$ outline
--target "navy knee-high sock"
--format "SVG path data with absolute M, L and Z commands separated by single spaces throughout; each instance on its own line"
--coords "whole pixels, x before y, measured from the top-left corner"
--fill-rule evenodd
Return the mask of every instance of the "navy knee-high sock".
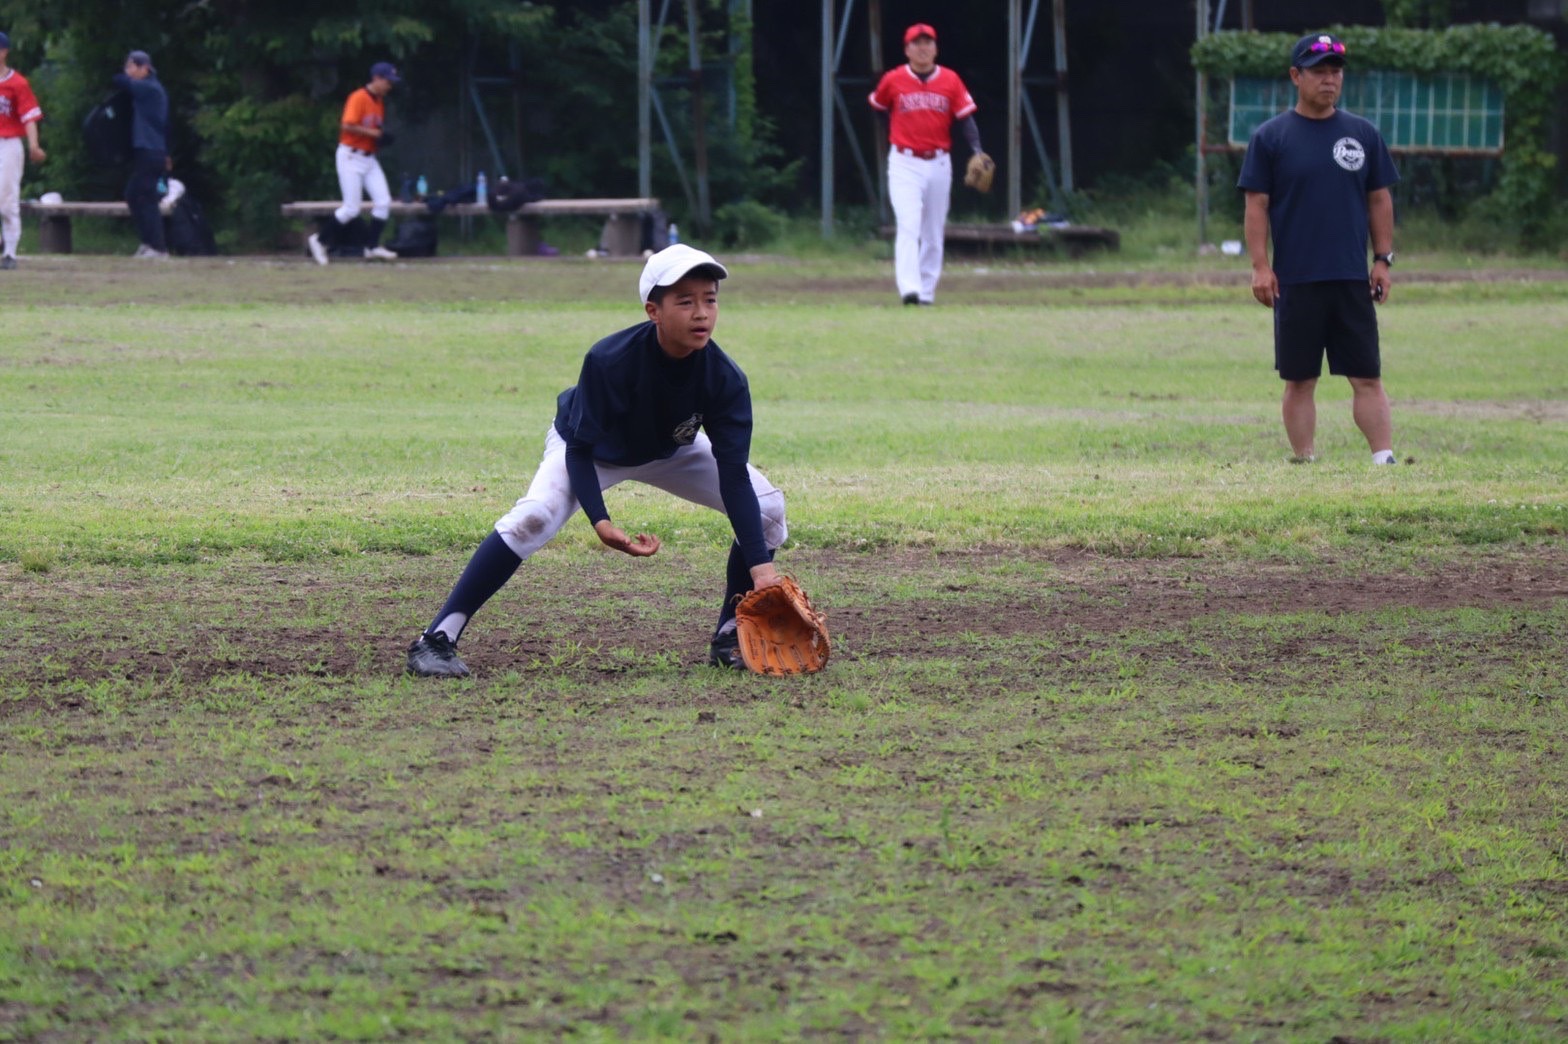
M 726 569 L 726 592 L 721 612 L 715 632 L 716 636 L 735 616 L 736 604 L 741 597 L 754 588 L 750 570 L 746 565 L 738 543 L 732 542 Z M 769 550 L 769 561 L 773 559 L 774 552 Z
M 492 530 L 475 552 L 448 597 L 447 601 L 428 628 L 427 634 L 441 629 L 455 644 L 471 616 L 504 585 L 516 571 L 522 560 L 507 546 L 498 533 Z M 442 625 L 450 617 L 456 617 L 448 628 Z

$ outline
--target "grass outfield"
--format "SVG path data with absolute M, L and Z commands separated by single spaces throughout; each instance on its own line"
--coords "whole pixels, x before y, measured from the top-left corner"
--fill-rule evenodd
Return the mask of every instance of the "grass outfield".
M 8 277 L 0 367 L 0 607 L 11 626 L 0 668 L 0 1040 L 148 1038 L 1017 1039 L 1561 1039 L 1568 1031 L 1568 775 L 1562 752 L 1568 717 L 1568 284 L 1559 270 L 1404 268 L 1381 317 L 1400 468 L 1372 468 L 1337 378 L 1319 389 L 1319 464 L 1288 465 L 1267 324 L 1238 267 L 952 265 L 934 310 L 899 307 L 886 265 L 848 259 L 735 261 L 716 338 L 750 375 L 758 420 L 753 458 L 788 495 L 792 541 L 779 558 L 830 615 L 836 658 L 823 675 L 782 683 L 703 667 L 727 538 L 724 519 L 636 487 L 609 494 L 617 522 L 666 540 L 651 561 L 608 554 L 576 520 L 477 617 L 463 643 L 475 679 L 440 685 L 400 676 L 402 649 L 436 609 L 479 537 L 526 485 L 554 404 L 593 339 L 638 319 L 631 262 L 461 260 L 379 267 L 246 259 L 150 264 L 32 257 Z

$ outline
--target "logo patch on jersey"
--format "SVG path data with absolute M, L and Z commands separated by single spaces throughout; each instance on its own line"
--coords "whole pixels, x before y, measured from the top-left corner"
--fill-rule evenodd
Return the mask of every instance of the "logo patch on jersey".
M 0 115 L 11 115 L 12 111 L 12 103 L 9 95 L 0 95 Z
M 1334 145 L 1332 152 L 1335 162 L 1347 171 L 1359 171 L 1364 166 L 1366 159 L 1365 149 L 1359 141 L 1351 137 L 1340 138 Z
M 703 417 L 701 413 L 694 413 L 691 417 L 679 424 L 672 432 L 672 439 L 677 445 L 686 446 L 692 445 L 702 422 Z

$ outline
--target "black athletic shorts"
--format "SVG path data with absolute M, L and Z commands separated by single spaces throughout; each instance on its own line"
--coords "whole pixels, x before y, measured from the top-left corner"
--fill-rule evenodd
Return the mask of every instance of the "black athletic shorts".
M 1377 319 L 1367 280 L 1317 282 L 1282 286 L 1274 306 L 1276 369 L 1282 379 L 1296 381 L 1320 378 L 1323 357 L 1326 351 L 1331 375 L 1362 378 L 1379 378 L 1381 373 Z

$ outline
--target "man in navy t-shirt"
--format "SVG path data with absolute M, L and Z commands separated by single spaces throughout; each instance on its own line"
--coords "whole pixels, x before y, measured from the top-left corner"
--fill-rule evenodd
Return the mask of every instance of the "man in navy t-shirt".
M 1391 411 L 1382 380 L 1375 302 L 1387 300 L 1394 257 L 1392 186 L 1399 176 L 1381 134 L 1371 122 L 1336 108 L 1344 83 L 1345 45 L 1330 34 L 1314 34 L 1301 38 L 1293 48 L 1290 76 L 1298 91 L 1297 105 L 1257 127 L 1248 146 L 1237 186 L 1245 192 L 1245 238 L 1252 265 L 1252 293 L 1261 304 L 1274 309 L 1276 368 L 1285 384 L 1281 415 L 1297 462 L 1315 460 L 1315 388 L 1326 352 L 1330 373 L 1347 377 L 1353 391 L 1353 418 L 1367 440 L 1376 464 L 1393 464 Z M 1369 275 L 1366 261 L 1369 238 L 1374 256 Z M 1275 253 L 1271 267 L 1267 248 L 1271 234 Z
M 415 675 L 461 677 L 470 673 L 454 648 L 471 616 L 504 585 L 522 562 L 553 538 L 580 505 L 603 544 L 634 557 L 652 556 L 661 548 L 659 538 L 648 534 L 628 535 L 611 520 L 601 491 L 623 481 L 636 480 L 727 514 L 736 537 L 729 554 L 724 601 L 708 655 L 711 665 L 745 669 L 738 652 L 734 612 L 739 595 L 779 583 L 772 555 L 787 537 L 784 497 L 749 461 L 753 417 L 747 378 L 711 338 L 718 316 L 718 285 L 728 271 L 708 253 L 677 244 L 651 256 L 642 271 L 638 293 L 648 320 L 599 340 L 586 354 L 577 383 L 559 394 L 555 419 L 546 433 L 544 456 L 529 488 L 480 545 L 432 624 L 408 649 L 407 670 Z

